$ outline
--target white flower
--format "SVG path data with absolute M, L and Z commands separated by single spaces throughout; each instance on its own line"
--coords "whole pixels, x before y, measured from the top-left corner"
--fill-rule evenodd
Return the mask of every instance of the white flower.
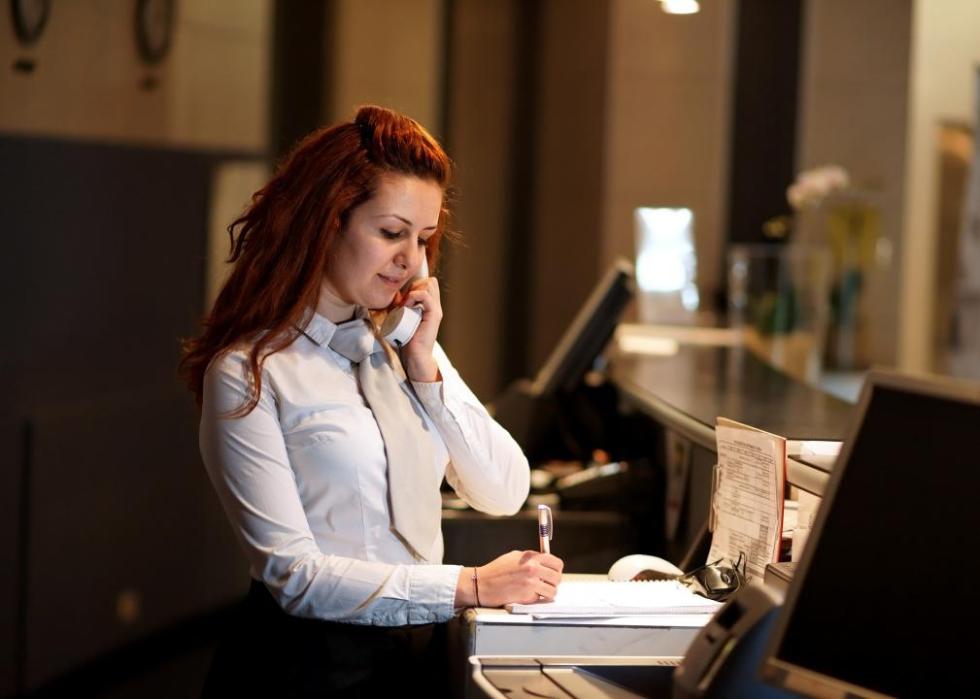
M 837 165 L 828 165 L 800 172 L 794 183 L 787 188 L 787 199 L 792 208 L 796 210 L 818 206 L 824 198 L 834 191 L 845 189 L 850 185 L 850 179 L 847 171 Z

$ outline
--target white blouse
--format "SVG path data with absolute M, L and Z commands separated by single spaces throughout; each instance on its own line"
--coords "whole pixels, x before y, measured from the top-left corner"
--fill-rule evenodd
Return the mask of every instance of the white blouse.
M 359 390 L 356 366 L 327 346 L 336 326 L 316 313 L 305 330 L 289 347 L 268 357 L 263 366 L 262 389 L 258 405 L 245 417 L 229 418 L 226 414 L 243 404 L 250 384 L 245 347 L 213 361 L 206 372 L 199 442 L 206 469 L 250 562 L 252 577 L 264 583 L 285 611 L 296 616 L 387 626 L 439 622 L 451 618 L 459 565 L 419 564 L 390 527 L 384 445 L 380 431 Z M 529 464 L 517 444 L 492 418 L 457 373 L 438 344 L 433 352 L 442 376 L 441 382 L 413 383 L 418 405 L 423 408 L 434 444 L 434 483 L 444 475 L 458 495 L 474 508 L 497 516 L 518 512 L 529 492 Z M 440 533 L 427 560 L 442 561 L 443 541 Z

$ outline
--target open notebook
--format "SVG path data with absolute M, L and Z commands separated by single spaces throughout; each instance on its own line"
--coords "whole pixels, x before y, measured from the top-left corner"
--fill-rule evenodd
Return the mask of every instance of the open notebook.
M 554 601 L 529 604 L 508 604 L 505 609 L 514 614 L 529 614 L 536 618 L 557 617 L 603 617 L 674 614 L 712 614 L 720 607 L 720 603 L 709 600 L 694 593 L 679 583 L 671 580 L 646 582 L 582 581 L 565 581 L 561 583 Z

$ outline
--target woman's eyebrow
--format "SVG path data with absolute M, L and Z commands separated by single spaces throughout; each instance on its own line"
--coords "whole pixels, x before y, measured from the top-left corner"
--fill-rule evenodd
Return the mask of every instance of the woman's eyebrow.
M 410 227 L 414 224 L 409 220 L 397 214 L 390 213 L 376 215 L 376 218 L 395 218 L 401 221 Z M 432 225 L 424 228 L 421 230 L 433 230 L 437 228 L 437 225 Z

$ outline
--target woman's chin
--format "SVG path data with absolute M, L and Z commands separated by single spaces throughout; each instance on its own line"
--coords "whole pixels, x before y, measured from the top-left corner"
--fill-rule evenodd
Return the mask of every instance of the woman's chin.
M 385 296 L 380 296 L 368 299 L 362 305 L 370 311 L 379 311 L 388 309 L 395 300 L 395 293 Z

